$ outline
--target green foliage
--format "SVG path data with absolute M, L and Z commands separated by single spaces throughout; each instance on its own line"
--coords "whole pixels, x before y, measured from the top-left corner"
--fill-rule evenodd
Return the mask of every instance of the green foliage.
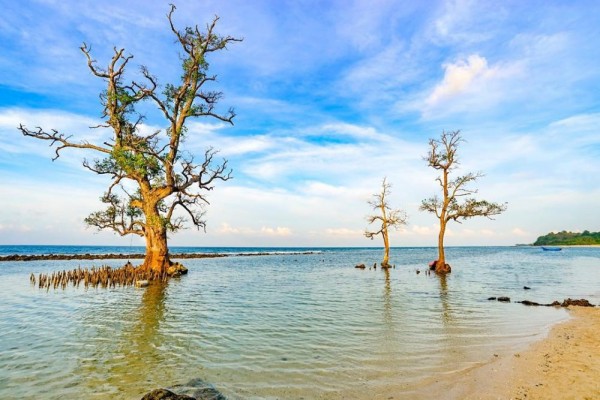
M 128 175 L 145 177 L 151 179 L 158 175 L 161 171 L 161 167 L 159 161 L 156 157 L 149 156 L 144 153 L 146 142 L 137 143 L 137 149 L 125 149 L 121 147 L 115 147 L 112 152 L 112 159 L 117 166 Z
M 600 245 L 600 232 L 590 232 L 586 230 L 582 233 L 562 231 L 557 233 L 552 232 L 546 235 L 538 237 L 534 244 L 537 246 L 560 245 Z

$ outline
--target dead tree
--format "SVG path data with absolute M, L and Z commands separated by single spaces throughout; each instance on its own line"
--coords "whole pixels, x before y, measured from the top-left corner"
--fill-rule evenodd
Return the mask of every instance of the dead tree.
M 421 202 L 420 210 L 435 214 L 439 221 L 438 250 L 438 257 L 434 264 L 436 272 L 442 274 L 448 273 L 452 270 L 446 262 L 444 248 L 444 239 L 447 223 L 452 220 L 458 222 L 474 217 L 482 216 L 492 219 L 491 217 L 499 214 L 506 210 L 506 204 L 494 203 L 483 200 L 478 200 L 470 196 L 477 193 L 477 189 L 468 189 L 467 185 L 484 176 L 481 172 L 474 173 L 470 172 L 450 180 L 450 173 L 455 170 L 459 162 L 456 154 L 459 146 L 463 140 L 460 135 L 460 131 L 443 132 L 439 140 L 435 139 L 429 139 L 430 150 L 425 158 L 429 166 L 441 172 L 440 176 L 436 178 L 442 192 L 441 198 L 436 195 Z
M 378 222 L 380 226 L 378 230 L 374 231 L 365 230 L 365 236 L 371 239 L 378 235 L 382 236 L 384 244 L 384 257 L 381 265 L 385 268 L 389 267 L 389 254 L 390 248 L 388 230 L 392 228 L 397 229 L 401 226 L 407 224 L 407 216 L 405 212 L 399 209 L 391 209 L 388 203 L 387 197 L 389 196 L 391 186 L 384 177 L 382 184 L 381 192 L 373 195 L 374 198 L 367 203 L 373 207 L 373 210 L 379 211 L 378 214 L 367 216 L 368 225 Z

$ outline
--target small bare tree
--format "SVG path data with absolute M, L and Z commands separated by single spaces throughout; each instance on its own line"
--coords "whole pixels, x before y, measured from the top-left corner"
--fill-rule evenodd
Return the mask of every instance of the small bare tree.
M 389 267 L 389 253 L 390 249 L 388 231 L 389 228 L 397 229 L 402 225 L 406 225 L 407 221 L 407 216 L 405 212 L 399 209 L 393 209 L 389 206 L 387 198 L 390 194 L 391 184 L 387 183 L 386 178 L 384 178 L 382 184 L 381 192 L 373 195 L 374 198 L 367 203 L 372 206 L 374 210 L 380 211 L 380 214 L 371 215 L 367 217 L 368 225 L 378 222 L 381 224 L 379 229 L 375 231 L 365 230 L 365 237 L 372 239 L 378 235 L 382 235 L 384 243 L 384 257 L 381 265 L 384 269 Z
M 452 220 L 459 222 L 474 217 L 482 216 L 492 219 L 491 216 L 497 215 L 506 210 L 506 204 L 494 203 L 469 197 L 477 193 L 477 189 L 466 189 L 467 185 L 484 176 L 481 172 L 474 173 L 470 172 L 450 180 L 450 172 L 454 170 L 459 163 L 456 153 L 460 144 L 463 140 L 460 135 L 460 131 L 443 132 L 439 140 L 435 139 L 429 139 L 430 149 L 428 155 L 424 158 L 432 168 L 441 171 L 441 175 L 436 179 L 442 190 L 442 199 L 436 195 L 428 199 L 423 200 L 419 210 L 434 213 L 439 220 L 440 228 L 438 238 L 438 258 L 435 262 L 435 272 L 443 274 L 451 272 L 450 266 L 446 263 L 444 249 L 444 238 L 447 223 Z
M 208 203 L 204 193 L 212 189 L 217 181 L 227 181 L 232 177 L 226 161 L 215 161 L 216 151 L 209 147 L 204 154 L 195 156 L 186 151 L 182 145 L 186 139 L 188 118 L 207 117 L 233 124 L 234 113 L 233 108 L 222 114 L 215 109 L 223 93 L 206 88 L 217 79 L 215 75 L 209 74 L 207 58 L 210 54 L 226 49 L 227 45 L 240 39 L 215 34 L 218 16 L 202 31 L 196 26 L 178 30 L 172 21 L 175 6 L 171 5 L 167 18 L 172 33 L 181 53 L 173 59 L 180 63 L 181 75 L 180 81 L 173 84 L 160 85 L 157 78 L 144 67 L 141 68 L 141 80 L 126 81 L 125 71 L 132 57 L 120 49 L 114 48 L 114 53 L 106 68 L 100 67 L 92 56 L 90 47 L 85 44 L 81 47 L 91 74 L 105 82 L 106 88 L 100 95 L 103 121 L 98 127 L 110 128 L 114 136 L 108 141 L 103 141 L 99 134 L 96 142 L 78 141 L 53 129 L 49 131 L 39 128 L 31 130 L 21 124 L 19 128 L 23 135 L 47 141 L 55 148 L 55 161 L 64 148 L 87 149 L 101 158 L 83 161 L 83 166 L 94 173 L 110 177 L 111 183 L 101 199 L 107 208 L 93 213 L 84 221 L 90 226 L 100 229 L 110 229 L 123 236 L 131 234 L 146 238 L 146 255 L 143 268 L 164 274 L 172 264 L 167 244 L 167 234 L 182 229 L 186 218 L 177 214 L 176 210 L 187 216 L 197 228 L 205 228 L 203 205 Z M 144 117 L 135 110 L 143 100 L 153 103 L 164 120 L 164 128 L 148 134 L 141 128 Z M 125 183 L 135 188 L 130 189 Z

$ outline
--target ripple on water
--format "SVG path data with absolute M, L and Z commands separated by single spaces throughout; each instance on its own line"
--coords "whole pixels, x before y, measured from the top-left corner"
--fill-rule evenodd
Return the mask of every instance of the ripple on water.
M 199 376 L 212 383 L 232 398 L 322 398 L 368 398 L 393 385 L 399 392 L 434 374 L 459 371 L 486 360 L 496 352 L 526 343 L 540 335 L 552 324 L 567 317 L 563 311 L 486 301 L 487 297 L 500 295 L 546 302 L 565 297 L 587 297 L 596 304 L 600 298 L 598 262 L 600 251 L 570 251 L 550 258 L 535 249 L 495 248 L 449 248 L 449 258 L 453 260 L 454 272 L 444 280 L 417 272 L 431 257 L 432 249 L 394 249 L 397 267 L 389 271 L 357 270 L 351 267 L 359 261 L 369 265 L 380 259 L 380 250 L 329 250 L 313 255 L 283 255 L 186 260 L 191 273 L 164 286 L 154 285 L 146 288 L 38 290 L 29 286 L 27 275 L 59 268 L 55 262 L 29 262 L 0 269 L 0 398 L 53 398 L 137 399 L 150 388 L 173 385 Z M 75 268 L 79 264 L 60 263 Z M 523 285 L 533 288 L 524 293 Z

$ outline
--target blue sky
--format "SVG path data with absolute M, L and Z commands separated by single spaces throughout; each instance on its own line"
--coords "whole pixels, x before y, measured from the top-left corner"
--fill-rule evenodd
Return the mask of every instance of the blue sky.
M 448 245 L 504 245 L 533 242 L 537 236 L 556 230 L 600 230 L 600 23 L 599 1 L 237 1 L 179 1 L 174 19 L 178 27 L 206 23 L 219 14 L 218 33 L 245 39 L 210 57 L 211 71 L 219 76 L 216 88 L 224 92 L 223 111 L 232 105 L 238 114 L 233 127 L 205 118 L 191 123 L 186 146 L 191 152 L 202 152 L 208 145 L 218 148 L 234 170 L 234 179 L 219 185 L 209 196 L 207 233 L 190 228 L 171 237 L 171 245 L 218 246 L 379 246 L 363 236 L 371 195 L 379 190 L 383 176 L 392 184 L 391 205 L 406 210 L 410 223 L 391 237 L 392 246 L 435 246 L 438 227 L 434 216 L 417 211 L 421 200 L 437 193 L 436 174 L 423 160 L 429 138 L 439 137 L 442 130 L 461 130 L 465 141 L 460 150 L 462 171 L 483 171 L 486 176 L 477 183 L 480 198 L 508 203 L 508 210 L 493 221 L 483 218 L 449 226 Z M 101 66 L 107 62 L 115 45 L 133 55 L 131 77 L 135 79 L 138 65 L 144 65 L 165 84 L 178 78 L 178 53 L 166 19 L 169 1 L 122 1 L 118 2 L 33 0 L 25 2 L 4 2 L 0 16 L 0 244 L 131 244 L 131 239 L 86 228 L 82 219 L 100 207 L 99 197 L 107 187 L 107 180 L 82 169 L 81 160 L 94 154 L 66 150 L 55 163 L 47 143 L 22 136 L 16 128 L 21 123 L 31 127 L 54 128 L 92 142 L 98 133 L 86 127 L 98 124 L 100 113 L 98 96 L 103 84 L 91 75 L 79 47 L 87 42 Z M 149 104 L 147 111 L 149 129 L 165 127 Z

